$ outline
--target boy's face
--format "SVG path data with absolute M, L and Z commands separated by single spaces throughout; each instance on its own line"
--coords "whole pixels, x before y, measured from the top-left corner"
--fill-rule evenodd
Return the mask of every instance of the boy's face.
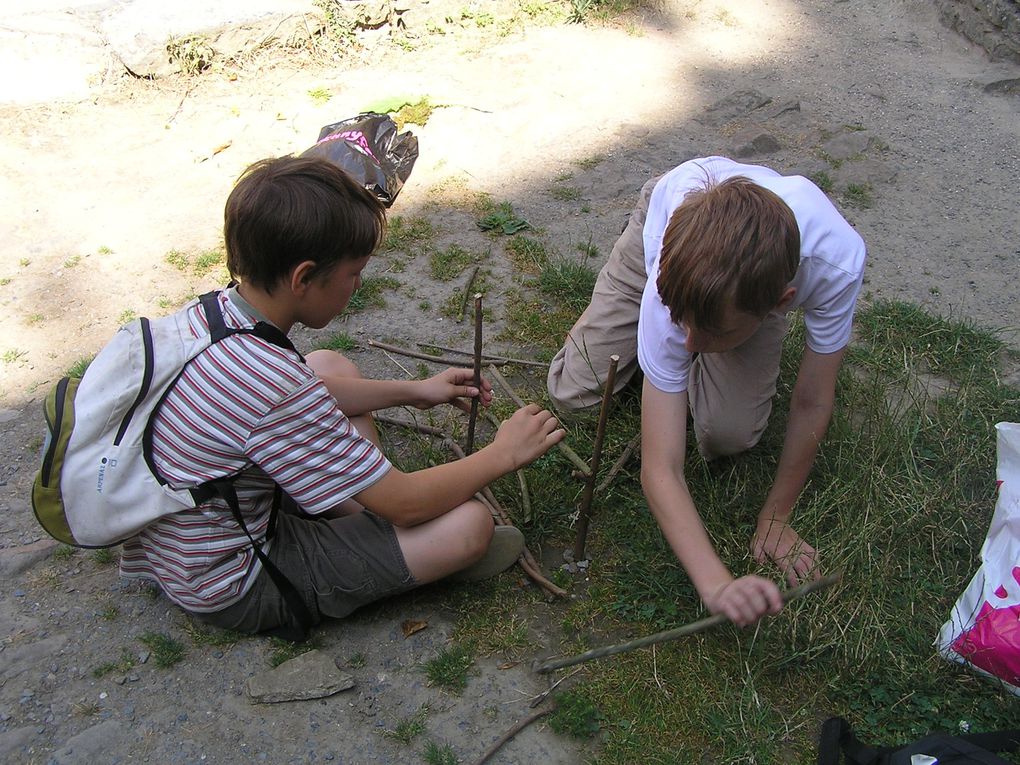
M 745 342 L 758 330 L 764 319 L 738 310 L 730 305 L 723 313 L 723 319 L 718 328 L 707 330 L 697 327 L 692 321 L 683 321 L 680 326 L 686 331 L 685 349 L 691 353 L 716 353 L 732 350 Z
M 371 255 L 356 260 L 342 260 L 325 277 L 313 278 L 309 284 L 302 303 L 302 315 L 299 320 L 308 327 L 318 329 L 325 326 L 346 308 L 354 291 L 361 286 L 361 273 L 368 263 Z

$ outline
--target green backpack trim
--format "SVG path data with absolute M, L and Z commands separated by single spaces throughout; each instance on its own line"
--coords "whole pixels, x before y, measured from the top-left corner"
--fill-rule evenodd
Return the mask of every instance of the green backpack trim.
M 58 382 L 46 397 L 43 406 L 47 427 L 47 438 L 43 454 L 42 466 L 35 479 L 32 491 L 33 509 L 38 521 L 51 536 L 66 544 L 78 546 L 67 522 L 60 486 L 60 479 L 64 458 L 75 422 L 74 409 L 74 399 L 81 379 L 64 377 Z

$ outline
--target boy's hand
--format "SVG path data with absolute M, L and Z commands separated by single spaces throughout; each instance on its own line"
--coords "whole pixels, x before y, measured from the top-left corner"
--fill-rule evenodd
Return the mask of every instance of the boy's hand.
M 492 399 L 492 386 L 483 376 L 481 390 L 474 385 L 474 374 L 472 369 L 450 368 L 432 377 L 420 382 L 416 389 L 416 398 L 408 403 L 420 409 L 427 409 L 439 404 L 448 403 L 464 411 L 470 411 L 469 399 L 477 397 L 483 406 L 488 406 Z
M 809 579 L 818 580 L 821 575 L 817 553 L 814 548 L 807 544 L 789 524 L 767 516 L 767 518 L 759 518 L 756 530 L 752 540 L 752 554 L 759 563 L 774 562 L 783 573 L 791 587 Z
M 508 419 L 502 422 L 490 446 L 500 450 L 509 456 L 512 462 L 511 470 L 523 467 L 544 454 L 565 437 L 566 431 L 559 427 L 559 423 L 551 412 L 542 409 L 536 404 L 530 404 L 519 409 Z
M 730 581 L 716 590 L 711 596 L 704 598 L 705 605 L 711 613 L 723 615 L 739 627 L 749 626 L 768 614 L 779 614 L 783 605 L 782 598 L 778 587 L 771 580 L 751 575 Z

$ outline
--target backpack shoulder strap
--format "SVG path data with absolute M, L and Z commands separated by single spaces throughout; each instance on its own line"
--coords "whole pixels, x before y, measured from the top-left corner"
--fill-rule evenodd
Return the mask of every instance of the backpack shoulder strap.
M 288 337 L 278 328 L 267 322 L 259 321 L 251 328 L 233 329 L 227 327 L 218 302 L 218 292 L 214 291 L 203 294 L 200 299 L 210 331 L 210 345 L 214 344 L 227 337 L 236 334 L 252 334 L 277 346 L 293 352 L 304 362 L 304 357 L 297 350 Z

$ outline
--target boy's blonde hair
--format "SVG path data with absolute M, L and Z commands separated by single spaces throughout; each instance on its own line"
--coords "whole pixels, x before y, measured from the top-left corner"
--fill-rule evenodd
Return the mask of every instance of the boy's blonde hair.
M 707 331 L 720 329 L 727 306 L 757 317 L 763 317 L 778 305 L 799 264 L 800 252 L 800 234 L 793 212 L 779 196 L 744 177 L 737 176 L 718 183 L 708 182 L 703 188 L 690 192 L 672 215 L 664 233 L 657 286 L 661 298 L 675 323 L 685 322 Z

